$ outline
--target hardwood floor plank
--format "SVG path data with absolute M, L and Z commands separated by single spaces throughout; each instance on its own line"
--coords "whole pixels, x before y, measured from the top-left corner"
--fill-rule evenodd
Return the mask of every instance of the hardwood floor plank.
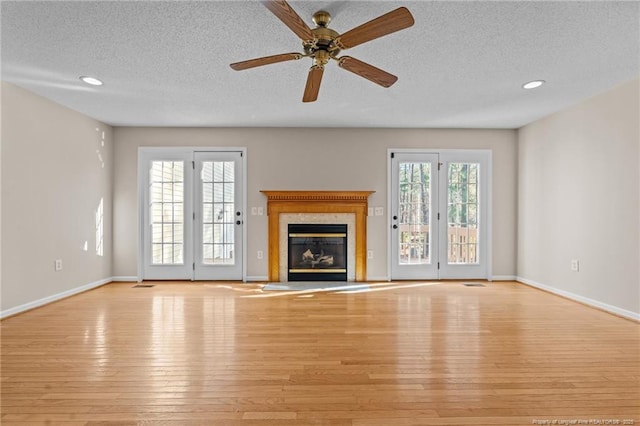
M 465 287 L 455 282 L 418 286 L 386 284 L 369 293 L 308 292 L 303 299 L 296 293 L 263 292 L 259 284 L 157 282 L 153 288 L 132 289 L 130 283 L 110 284 L 2 321 L 0 419 L 2 424 L 109 425 L 325 425 L 334 426 L 507 425 L 532 424 L 533 419 L 629 419 L 640 425 L 640 325 L 517 283 L 488 283 L 482 288 Z

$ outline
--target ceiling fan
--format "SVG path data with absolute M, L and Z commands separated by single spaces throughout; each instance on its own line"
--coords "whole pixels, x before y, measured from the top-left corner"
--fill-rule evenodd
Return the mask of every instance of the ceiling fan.
M 314 63 L 309 71 L 302 102 L 312 102 L 317 100 L 325 65 L 331 60 L 336 60 L 341 68 L 354 73 L 384 87 L 389 87 L 397 81 L 397 77 L 385 71 L 350 56 L 337 57 L 341 50 L 345 50 L 375 39 L 409 27 L 414 24 L 414 19 L 408 9 L 401 7 L 341 34 L 327 27 L 332 18 L 327 11 L 318 11 L 312 16 L 317 28 L 310 29 L 305 23 L 285 0 L 264 0 L 263 4 L 301 39 L 304 53 L 287 53 L 258 58 L 231 64 L 231 68 L 238 71 L 265 65 L 309 57 L 313 58 Z

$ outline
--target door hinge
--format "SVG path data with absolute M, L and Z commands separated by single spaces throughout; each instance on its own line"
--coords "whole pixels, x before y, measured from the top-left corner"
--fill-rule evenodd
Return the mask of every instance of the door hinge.
M 192 267 L 195 272 L 195 263 L 194 264 L 193 262 Z
M 440 262 L 437 262 L 437 269 L 440 269 Z
M 193 213 L 193 220 L 197 219 L 196 218 L 196 215 L 194 211 Z
M 441 166 L 444 164 L 440 162 L 438 164 L 438 171 L 442 170 L 441 169 Z
M 195 170 L 195 161 L 192 161 L 192 169 Z
M 437 220 L 440 220 L 440 214 L 438 211 L 437 216 Z
M 391 155 L 392 160 L 395 156 L 395 153 L 392 152 Z

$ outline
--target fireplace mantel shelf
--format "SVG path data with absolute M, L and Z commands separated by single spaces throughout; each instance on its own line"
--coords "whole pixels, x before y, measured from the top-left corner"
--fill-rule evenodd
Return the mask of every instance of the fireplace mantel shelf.
M 367 202 L 368 197 L 376 191 L 275 191 L 263 190 L 262 193 L 266 196 L 268 201 L 298 201 L 302 202 L 325 201 L 356 201 Z
M 366 222 L 368 207 L 368 197 L 376 191 L 279 191 L 263 190 L 262 192 L 267 198 L 267 210 L 269 226 L 268 236 L 269 244 L 269 281 L 279 281 L 279 271 L 280 245 L 279 240 L 280 230 L 279 217 L 281 213 L 355 213 L 355 223 L 356 256 L 355 263 L 356 281 L 366 281 Z

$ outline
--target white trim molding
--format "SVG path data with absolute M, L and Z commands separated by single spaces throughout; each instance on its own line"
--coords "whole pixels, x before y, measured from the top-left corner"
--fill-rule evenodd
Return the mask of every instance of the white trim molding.
M 91 290 L 109 283 L 113 281 L 113 277 L 109 277 L 83 285 L 49 296 L 30 302 L 11 308 L 4 310 L 0 312 L 0 319 L 3 319 L 9 316 L 15 315 L 26 311 L 40 307 L 47 304 L 55 302 L 68 297 L 73 296 L 86 291 Z
M 489 281 L 516 281 L 517 279 L 518 278 L 514 275 L 493 275 Z
M 611 305 L 573 293 L 566 291 L 522 277 L 517 276 L 516 281 L 526 285 L 546 291 L 566 298 L 592 307 L 597 308 L 616 315 L 637 321 L 640 321 L 640 313 L 638 313 Z
M 138 282 L 138 277 L 136 276 L 115 276 L 111 278 L 111 281 L 116 282 Z
M 367 276 L 366 282 L 390 282 L 391 280 L 389 276 Z

